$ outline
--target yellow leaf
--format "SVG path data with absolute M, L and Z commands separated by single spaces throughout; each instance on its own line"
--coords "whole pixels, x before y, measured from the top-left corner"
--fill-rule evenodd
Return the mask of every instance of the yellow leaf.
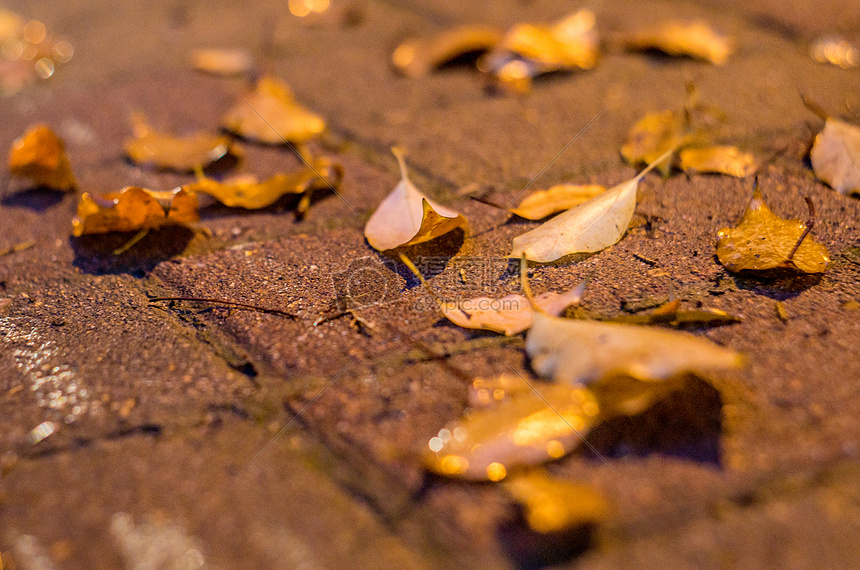
M 524 198 L 516 208 L 508 209 L 512 213 L 528 220 L 540 220 L 552 214 L 569 209 L 590 199 L 605 191 L 605 187 L 598 185 L 586 185 L 560 184 L 545 190 L 537 191 Z
M 825 127 L 816 137 L 810 153 L 810 157 L 816 176 L 842 194 L 860 194 L 860 128 L 836 119 L 828 118 L 825 123 Z
M 39 124 L 30 127 L 24 135 L 14 141 L 10 150 L 8 163 L 10 172 L 13 176 L 27 178 L 31 180 L 37 185 L 65 191 L 74 190 L 77 185 L 62 141 L 47 125 Z
M 669 21 L 656 28 L 638 33 L 627 39 L 628 48 L 639 50 L 655 49 L 673 56 L 687 56 L 712 62 L 719 66 L 723 65 L 734 50 L 733 40 L 714 31 L 707 22 L 701 21 L 686 22 L 678 21 Z
M 528 260 L 540 262 L 551 262 L 573 253 L 596 252 L 615 244 L 623 237 L 630 223 L 636 204 L 636 195 L 639 182 L 643 176 L 672 153 L 675 149 L 670 149 L 631 180 L 622 183 L 571 209 L 558 215 L 533 230 L 514 238 L 511 257 L 520 257 L 524 255 Z
M 187 190 L 209 195 L 228 207 L 236 207 L 250 209 L 259 209 L 272 205 L 283 196 L 289 194 L 301 194 L 331 187 L 337 189 L 342 178 L 342 168 L 324 159 L 318 159 L 313 162 L 313 168 L 307 167 L 295 173 L 277 174 L 262 182 L 253 176 L 245 176 L 235 177 L 221 182 L 207 178 L 182 186 Z
M 377 250 L 382 251 L 425 242 L 458 228 L 467 229 L 468 223 L 462 215 L 455 211 L 435 203 L 421 193 L 409 180 L 403 155 L 398 149 L 392 149 L 400 164 L 401 180 L 394 189 L 382 202 L 367 222 L 364 233 L 369 244 Z
M 732 272 L 749 271 L 761 271 L 785 269 L 796 270 L 807 273 L 821 273 L 825 271 L 829 262 L 829 257 L 826 247 L 814 241 L 807 231 L 807 226 L 798 220 L 784 220 L 775 215 L 766 205 L 757 185 L 752 199 L 739 224 L 734 228 L 724 228 L 719 231 L 716 247 L 720 263 Z M 803 240 L 797 245 L 802 236 Z
M 393 51 L 392 60 L 395 68 L 403 74 L 409 77 L 420 77 L 452 60 L 470 53 L 484 52 L 493 48 L 502 39 L 502 34 L 495 28 L 483 26 L 462 26 L 441 33 L 432 38 L 424 39 L 411 39 L 403 42 Z
M 562 531 L 584 525 L 598 524 L 605 520 L 608 514 L 608 505 L 602 495 L 589 485 L 580 484 L 549 476 L 540 471 L 531 471 L 511 478 L 503 483 L 503 487 L 523 508 L 526 521 L 530 528 L 536 532 L 544 534 Z
M 523 295 L 509 295 L 500 299 L 494 299 L 483 297 L 462 301 L 444 303 L 441 307 L 442 314 L 450 321 L 457 325 L 465 328 L 490 330 L 502 333 L 508 336 L 518 334 L 531 327 L 533 310 L 530 301 Z M 568 306 L 579 303 L 585 286 L 585 282 L 562 294 L 551 292 L 544 293 L 535 297 L 534 302 L 538 309 L 552 315 L 558 315 Z
M 753 174 L 759 166 L 755 158 L 752 154 L 744 152 L 733 146 L 714 146 L 701 148 L 688 148 L 681 150 L 679 155 L 681 168 L 686 171 L 693 171 L 711 173 L 718 173 L 743 178 Z
M 73 235 L 77 237 L 82 235 L 150 229 L 170 224 L 186 224 L 198 220 L 197 199 L 194 193 L 180 188 L 172 191 L 154 191 L 138 187 L 125 187 L 121 191 L 100 196 L 92 196 L 88 193 L 83 193 L 78 204 L 77 214 L 73 220 Z
M 227 130 L 248 139 L 269 144 L 282 144 L 286 142 L 304 142 L 317 136 L 325 130 L 325 122 L 321 117 L 308 110 L 296 102 L 292 93 L 287 85 L 274 77 L 264 76 L 257 81 L 253 89 L 245 93 L 222 119 L 222 125 Z
M 196 49 L 191 51 L 190 60 L 193 68 L 204 73 L 225 77 L 249 74 L 254 69 L 254 61 L 250 52 L 245 49 L 226 49 L 212 48 L 210 49 Z
M 425 466 L 432 471 L 448 476 L 472 480 L 485 480 L 498 481 L 506 477 L 508 472 L 519 467 L 539 464 L 562 456 L 579 445 L 594 424 L 599 413 L 599 405 L 587 388 L 543 383 L 536 390 L 516 394 L 493 408 L 476 410 L 467 417 L 449 424 L 429 441 L 424 457 Z
M 150 164 L 160 168 L 189 171 L 204 167 L 222 158 L 231 151 L 232 141 L 230 137 L 202 132 L 198 132 L 182 137 L 178 137 L 153 130 L 142 115 L 134 115 L 132 119 L 134 126 L 134 137 L 125 140 L 124 145 L 126 153 L 131 160 L 138 164 Z
M 742 358 L 738 353 L 716 345 L 707 340 L 683 332 L 632 325 L 558 318 L 536 313 L 526 340 L 526 350 L 530 357 L 533 369 L 541 376 L 570 385 L 581 385 L 616 376 L 627 376 L 644 381 L 665 380 L 682 373 L 702 373 L 736 368 L 742 365 Z
M 652 163 L 669 151 L 689 143 L 690 139 L 688 126 L 683 115 L 667 110 L 659 112 L 650 113 L 636 122 L 630 130 L 626 140 L 621 149 L 621 153 L 625 160 L 632 165 Z M 666 176 L 672 167 L 671 153 L 659 166 L 662 173 Z

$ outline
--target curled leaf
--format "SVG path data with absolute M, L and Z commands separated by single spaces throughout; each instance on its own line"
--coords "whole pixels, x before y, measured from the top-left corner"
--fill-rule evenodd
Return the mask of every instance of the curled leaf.
M 221 182 L 207 178 L 183 186 L 186 190 L 207 194 L 226 206 L 250 209 L 258 209 L 268 207 L 284 196 L 290 194 L 304 194 L 315 190 L 338 187 L 342 178 L 342 167 L 325 159 L 316 159 L 313 163 L 313 168 L 307 166 L 295 173 L 283 173 L 277 174 L 260 183 L 255 176 L 238 176 Z
M 758 169 L 758 163 L 753 155 L 747 152 L 740 151 L 736 146 L 713 146 L 700 148 L 687 148 L 680 151 L 680 166 L 684 171 L 689 171 L 724 174 L 741 178 L 751 175 Z
M 503 487 L 523 509 L 526 522 L 533 531 L 544 534 L 559 532 L 584 525 L 598 524 L 606 519 L 608 512 L 608 506 L 604 497 L 589 485 L 580 484 L 549 476 L 539 471 L 530 471 L 511 478 L 503 482 Z
M 588 384 L 604 378 L 627 376 L 644 381 L 665 380 L 682 373 L 703 373 L 741 367 L 743 360 L 738 353 L 716 345 L 707 340 L 681 332 L 642 326 L 558 318 L 536 313 L 533 324 L 526 338 L 526 349 L 531 359 L 533 369 L 541 376 L 571 385 Z
M 846 40 L 837 36 L 827 36 L 818 39 L 811 44 L 810 49 L 810 56 L 816 61 L 820 63 L 828 63 L 846 69 L 855 68 L 860 66 L 860 49 Z
M 149 164 L 161 168 L 183 171 L 192 171 L 206 166 L 222 158 L 231 152 L 232 140 L 228 136 L 199 132 L 180 137 L 154 130 L 146 121 L 142 115 L 137 114 L 132 117 L 135 137 L 127 139 L 124 143 L 125 152 L 132 161 L 138 164 Z
M 286 142 L 304 142 L 317 136 L 325 130 L 325 122 L 321 117 L 305 108 L 295 101 L 293 94 L 285 83 L 271 76 L 264 76 L 257 81 L 253 89 L 245 93 L 222 119 L 222 126 L 227 130 L 248 139 L 269 144 L 282 144 Z
M 678 21 L 669 21 L 656 28 L 637 33 L 626 40 L 628 48 L 636 50 L 658 50 L 672 56 L 687 56 L 708 61 L 719 66 L 723 65 L 734 50 L 733 40 L 714 31 L 707 22 L 701 21 L 686 22 Z
M 462 56 L 472 53 L 489 51 L 502 39 L 502 34 L 495 28 L 483 26 L 462 26 L 441 33 L 429 39 L 411 39 L 403 42 L 393 52 L 392 61 L 396 69 L 401 73 L 409 77 L 419 77 L 425 75 L 434 69 Z
M 830 260 L 826 247 L 816 242 L 808 235 L 811 223 L 804 224 L 798 220 L 784 220 L 775 215 L 766 205 L 757 185 L 752 198 L 738 226 L 719 230 L 716 247 L 719 262 L 731 272 L 752 271 L 765 271 L 785 269 L 796 270 L 806 273 L 821 273 L 825 271 Z
M 442 314 L 450 321 L 457 325 L 465 328 L 490 330 L 502 333 L 508 336 L 518 334 L 531 327 L 533 310 L 532 305 L 524 295 L 509 295 L 500 299 L 493 299 L 483 297 L 462 301 L 444 303 L 441 307 Z M 585 282 L 562 294 L 551 292 L 543 293 L 534 298 L 534 303 L 538 309 L 555 316 L 561 313 L 568 306 L 579 303 L 585 286 Z
M 588 185 L 560 184 L 545 190 L 537 191 L 524 198 L 516 208 L 508 209 L 512 213 L 528 220 L 540 220 L 552 214 L 569 209 L 590 199 L 605 191 L 605 187 L 598 185 Z
M 371 246 L 380 251 L 421 243 L 436 238 L 457 228 L 467 229 L 468 224 L 465 218 L 457 212 L 436 203 L 425 196 L 415 187 L 409 179 L 402 153 L 399 149 L 392 149 L 400 165 L 401 179 L 394 189 L 382 202 L 367 222 L 364 232 L 366 238 Z
M 552 383 L 518 394 L 492 408 L 476 410 L 467 417 L 449 424 L 428 442 L 429 449 L 424 456 L 425 467 L 442 475 L 472 480 L 502 481 L 513 468 L 538 464 L 561 457 L 577 446 L 595 423 L 600 407 L 588 389 Z
M 41 124 L 30 127 L 24 135 L 13 142 L 10 150 L 8 162 L 10 173 L 14 176 L 31 179 L 36 185 L 65 191 L 74 190 L 77 186 L 63 142 L 48 126 Z
M 860 194 L 860 127 L 836 119 L 828 118 L 825 123 L 824 129 L 817 135 L 810 153 L 811 162 L 816 175 L 820 179 L 842 194 Z
M 597 252 L 618 242 L 626 232 L 636 206 L 636 195 L 639 182 L 643 176 L 672 153 L 675 149 L 671 149 L 659 157 L 634 178 L 618 185 L 575 207 L 560 214 L 534 229 L 513 239 L 512 257 L 520 257 L 524 255 L 528 260 L 540 262 L 550 262 L 570 254 L 585 252 Z
M 689 143 L 691 139 L 687 122 L 684 116 L 673 111 L 667 110 L 648 114 L 636 122 L 630 130 L 624 143 L 621 148 L 621 154 L 628 163 L 632 165 L 652 163 L 666 153 Z M 664 175 L 668 175 L 672 167 L 671 152 L 663 162 L 658 167 Z
M 192 67 L 196 70 L 213 75 L 227 77 L 250 74 L 254 67 L 253 57 L 247 49 L 231 49 L 211 48 L 209 49 L 196 49 L 191 51 L 190 60 Z
M 98 196 L 92 196 L 88 193 L 83 193 L 78 204 L 77 214 L 73 220 L 73 235 L 77 237 L 87 234 L 130 231 L 155 228 L 165 225 L 190 223 L 199 220 L 197 199 L 194 193 L 181 188 L 169 191 L 156 191 L 130 186 L 116 192 Z

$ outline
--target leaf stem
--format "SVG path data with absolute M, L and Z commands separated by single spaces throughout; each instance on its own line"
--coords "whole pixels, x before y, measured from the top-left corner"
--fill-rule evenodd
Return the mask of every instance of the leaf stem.
M 149 299 L 150 303 L 166 301 L 180 301 L 201 302 L 226 305 L 253 310 L 265 313 L 282 315 L 294 320 L 299 319 L 298 315 L 277 309 L 267 308 L 249 304 L 220 299 L 210 298 L 188 297 L 159 297 Z
M 804 230 L 791 251 L 787 256 L 787 260 L 790 262 L 803 241 L 811 231 L 814 225 L 815 219 L 815 215 L 814 204 L 809 196 L 805 196 L 804 198 L 808 206 L 809 212 L 809 220 L 806 222 Z

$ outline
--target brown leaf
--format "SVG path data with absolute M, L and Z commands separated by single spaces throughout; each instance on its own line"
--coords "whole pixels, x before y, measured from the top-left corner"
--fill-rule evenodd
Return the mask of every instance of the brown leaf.
M 842 194 L 860 194 L 860 127 L 836 119 L 828 118 L 825 123 L 824 129 L 817 135 L 810 153 L 810 157 L 816 176 Z
M 30 127 L 24 135 L 13 142 L 9 156 L 9 171 L 14 176 L 28 178 L 37 185 L 65 191 L 75 190 L 77 184 L 71 169 L 63 141 L 46 125 L 41 124 Z
M 225 129 L 247 139 L 269 144 L 283 144 L 287 142 L 303 142 L 319 136 L 326 128 L 325 121 L 319 116 L 297 103 L 289 87 L 281 81 L 271 76 L 264 76 L 257 81 L 253 89 L 242 95 L 234 106 L 222 119 L 222 124 Z
M 528 220 L 540 220 L 552 214 L 566 210 L 589 200 L 606 190 L 605 186 L 593 185 L 560 184 L 545 190 L 537 191 L 524 198 L 516 208 L 508 209 L 512 213 Z
M 498 44 L 503 35 L 495 28 L 484 26 L 462 26 L 441 33 L 431 38 L 413 39 L 405 41 L 398 46 L 393 53 L 392 60 L 394 67 L 401 73 L 409 77 L 420 77 L 445 64 L 462 56 L 472 53 L 488 51 Z
M 633 35 L 627 39 L 627 45 L 630 49 L 639 50 L 655 49 L 673 56 L 687 56 L 712 62 L 719 66 L 723 65 L 734 50 L 733 40 L 714 31 L 707 22 L 701 21 L 686 22 L 678 21 L 669 21 L 653 29 L 640 32 Z
M 752 199 L 739 224 L 734 228 L 723 228 L 718 232 L 717 255 L 721 264 L 731 272 L 752 271 L 765 271 L 785 269 L 794 270 L 806 273 L 824 273 L 830 260 L 826 247 L 814 241 L 811 235 L 807 235 L 807 225 L 797 220 L 784 220 L 775 215 L 766 205 L 760 191 L 756 185 Z
M 132 117 L 134 128 L 134 138 L 126 139 L 124 143 L 125 152 L 132 161 L 138 164 L 148 164 L 161 168 L 182 171 L 192 171 L 198 168 L 202 168 L 222 158 L 229 153 L 238 154 L 232 148 L 232 139 L 228 136 L 199 132 L 180 137 L 153 130 L 142 115 L 137 114 Z
M 197 199 L 194 193 L 181 188 L 170 191 L 156 191 L 130 186 L 116 192 L 98 196 L 92 196 L 88 193 L 83 193 L 78 204 L 77 214 L 73 220 L 73 235 L 77 237 L 82 235 L 150 229 L 171 224 L 186 224 L 199 220 Z
M 758 162 L 752 154 L 744 152 L 733 146 L 710 146 L 712 147 L 690 148 L 682 149 L 679 154 L 680 162 L 680 168 L 689 172 L 699 172 L 724 174 L 736 177 L 743 178 L 755 173 L 759 166 Z

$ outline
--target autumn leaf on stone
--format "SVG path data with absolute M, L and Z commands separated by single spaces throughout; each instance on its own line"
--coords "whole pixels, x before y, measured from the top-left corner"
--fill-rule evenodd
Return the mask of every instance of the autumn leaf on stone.
M 635 50 L 658 50 L 672 56 L 687 56 L 708 61 L 719 66 L 723 65 L 734 50 L 734 43 L 732 39 L 713 30 L 707 22 L 703 21 L 684 22 L 680 21 L 668 21 L 658 27 L 633 34 L 626 41 L 628 48 Z
M 321 117 L 305 108 L 295 101 L 294 95 L 286 84 L 272 76 L 264 76 L 258 80 L 252 89 L 244 94 L 222 119 L 222 126 L 227 130 L 247 139 L 269 144 L 300 143 L 316 137 L 325 130 L 325 122 Z
M 392 61 L 395 68 L 404 75 L 410 77 L 420 77 L 449 62 L 472 53 L 486 52 L 496 46 L 502 38 L 502 34 L 495 28 L 484 26 L 461 26 L 441 33 L 431 38 L 411 39 L 402 42 L 393 52 Z
M 429 441 L 424 457 L 424 465 L 430 470 L 443 475 L 472 480 L 501 481 L 514 468 L 539 464 L 562 456 L 578 446 L 596 421 L 600 410 L 598 403 L 588 389 L 569 385 L 541 383 L 535 390 L 519 393 L 491 408 L 475 410 L 465 418 L 450 423 Z
M 214 75 L 224 77 L 230 77 L 250 74 L 254 67 L 254 58 L 248 50 L 239 48 L 233 49 L 215 48 L 192 50 L 189 57 L 192 66 L 195 70 Z
M 810 233 L 815 218 L 811 200 L 807 200 L 810 210 L 810 219 L 806 224 L 797 219 L 787 220 L 778 217 L 767 207 L 756 182 L 752 199 L 738 225 L 733 228 L 719 229 L 716 247 L 719 262 L 731 272 L 754 271 L 793 270 L 805 273 L 824 273 L 830 260 L 826 247 L 814 241 Z
M 507 210 L 512 213 L 523 218 L 531 220 L 540 220 L 552 214 L 566 210 L 589 200 L 606 190 L 605 186 L 593 185 L 560 184 L 545 190 L 538 190 L 523 199 L 517 207 Z
M 502 333 L 508 336 L 518 334 L 529 328 L 532 323 L 533 308 L 528 298 L 522 295 L 515 294 L 496 299 L 480 297 L 463 301 L 447 302 L 441 305 L 441 311 L 446 318 L 453 323 L 464 328 L 489 330 Z M 568 306 L 579 303 L 586 284 L 585 281 L 572 289 L 562 294 L 551 292 L 543 293 L 534 297 L 534 305 L 540 310 L 554 316 L 560 314 Z
M 671 154 L 675 149 L 670 149 L 659 157 L 634 178 L 622 183 L 567 211 L 562 213 L 527 233 L 514 238 L 511 257 L 524 257 L 530 261 L 543 262 L 550 262 L 574 253 L 597 252 L 618 242 L 626 232 L 635 210 L 638 185 L 642 177 Z
M 425 196 L 410 182 L 402 152 L 396 148 L 392 150 L 400 165 L 401 179 L 395 188 L 382 202 L 367 222 L 364 232 L 366 238 L 371 246 L 380 251 L 390 250 L 395 248 L 417 244 L 436 238 L 458 228 L 466 230 L 468 226 L 466 219 L 459 213 L 436 203 Z
M 533 531 L 543 534 L 559 532 L 584 525 L 594 525 L 603 522 L 608 516 L 609 507 L 604 497 L 591 486 L 549 476 L 540 470 L 533 470 L 506 479 L 501 486 L 523 508 L 525 521 Z
M 66 191 L 74 190 L 77 186 L 63 142 L 48 126 L 41 124 L 30 127 L 24 135 L 13 142 L 9 155 L 8 164 L 10 172 L 13 176 L 30 179 L 35 185 Z
M 182 186 L 187 190 L 208 195 L 226 206 L 250 209 L 258 209 L 267 207 L 275 203 L 282 197 L 289 194 L 299 195 L 327 188 L 338 188 L 342 178 L 342 168 L 326 159 L 313 159 L 312 166 L 306 166 L 295 173 L 280 173 L 260 182 L 254 175 L 244 175 L 230 178 L 222 182 L 205 177 L 195 182 Z
M 759 166 L 758 162 L 752 154 L 742 151 L 736 147 L 723 145 L 715 146 L 682 149 L 679 154 L 680 168 L 688 172 L 718 173 L 743 178 L 755 173 Z
M 834 118 L 826 118 L 824 129 L 816 136 L 810 154 L 811 162 L 816 176 L 842 194 L 860 194 L 860 129 L 856 126 Z
M 73 220 L 73 235 L 77 237 L 87 234 L 96 234 L 114 232 L 122 232 L 151 229 L 170 224 L 187 224 L 199 220 L 197 199 L 194 193 L 181 188 L 169 191 L 156 191 L 130 186 L 116 192 L 98 196 L 83 193 L 78 204 L 77 214 Z
M 181 137 L 157 131 L 150 126 L 142 114 L 135 114 L 132 118 L 134 137 L 125 140 L 124 147 L 127 155 L 134 163 L 152 165 L 159 168 L 183 171 L 192 171 L 206 166 L 224 157 L 229 153 L 238 154 L 232 148 L 232 139 L 228 136 L 199 132 L 192 133 Z
M 538 312 L 534 315 L 533 324 L 526 338 L 526 350 L 531 359 L 532 368 L 542 377 L 570 385 L 582 385 L 617 376 L 627 376 L 643 381 L 661 381 L 683 373 L 701 374 L 737 368 L 742 365 L 743 359 L 738 353 L 714 344 L 707 340 L 683 332 L 642 326 L 551 317 Z

